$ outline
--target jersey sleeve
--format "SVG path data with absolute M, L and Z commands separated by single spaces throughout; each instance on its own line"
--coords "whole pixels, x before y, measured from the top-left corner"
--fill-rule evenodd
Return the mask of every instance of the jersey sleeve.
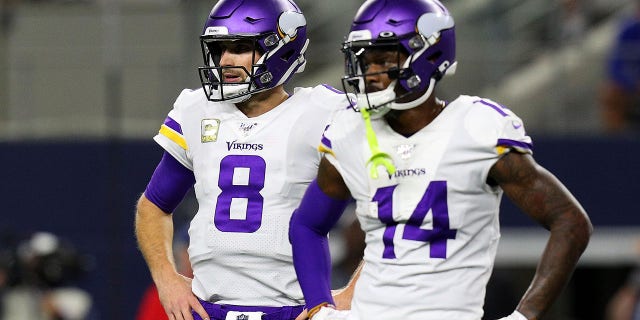
M 344 116 L 346 110 L 337 110 L 332 113 L 329 119 L 325 125 L 324 130 L 320 139 L 318 146 L 318 151 L 322 153 L 326 156 L 330 156 L 331 158 L 335 158 L 334 145 L 334 141 L 336 141 L 346 134 L 340 132 L 339 128 L 341 127 L 341 124 L 334 125 L 334 123 L 339 122 L 340 118 Z
M 322 133 L 326 130 L 333 118 L 335 113 L 340 111 L 349 107 L 349 103 L 346 95 L 342 92 L 328 85 L 324 84 L 311 88 L 307 88 L 306 97 L 312 106 L 308 110 L 305 115 L 306 126 L 309 127 L 309 131 L 314 132 L 315 136 L 306 135 L 311 143 L 313 148 L 318 148 L 318 152 L 325 152 L 318 147 L 318 140 L 324 140 L 324 136 L 317 134 Z M 302 87 L 297 89 L 304 90 Z
M 344 176 L 347 172 L 344 171 L 339 161 L 345 161 L 345 159 L 339 160 L 338 156 L 344 157 L 346 154 L 339 155 L 340 152 L 335 152 L 336 144 L 340 144 L 344 145 L 345 138 L 354 133 L 361 124 L 359 113 L 354 114 L 355 110 L 348 108 L 344 108 L 333 113 L 320 139 L 318 146 L 318 151 L 322 153 L 327 160 Z M 345 125 L 345 122 L 352 124 L 350 125 Z
M 189 156 L 189 147 L 182 128 L 184 119 L 183 114 L 183 105 L 181 102 L 189 90 L 184 90 L 177 98 L 173 108 L 169 113 L 154 139 L 164 150 L 170 154 L 179 162 L 193 172 L 193 164 Z
M 465 127 L 471 136 L 478 141 L 480 146 L 485 146 L 493 148 L 493 152 L 498 156 L 513 151 L 521 153 L 532 154 L 532 140 L 526 133 L 523 121 L 509 109 L 491 100 L 474 97 L 472 110 L 467 116 L 465 120 Z
M 330 136 L 329 130 L 330 124 L 335 120 L 336 115 L 350 108 L 350 104 L 347 95 L 341 91 L 326 84 L 322 84 L 312 88 L 309 98 L 318 104 L 314 108 L 321 108 L 325 110 L 325 112 L 329 112 L 329 116 L 323 124 L 322 122 L 323 131 L 322 136 L 318 137 L 320 140 L 318 145 L 318 140 L 315 140 L 314 144 L 316 144 L 317 148 L 320 153 L 324 153 L 333 154 Z
M 328 154 L 334 156 L 332 145 L 331 136 L 330 130 L 331 126 L 330 124 L 327 124 L 323 133 L 321 137 L 320 143 L 318 146 L 318 151 L 324 154 Z
M 498 154 L 502 154 L 508 151 L 514 151 L 525 154 L 533 154 L 532 145 L 532 140 L 525 132 L 523 121 L 513 113 L 509 112 L 510 114 L 502 120 L 502 129 L 496 141 L 496 151 Z

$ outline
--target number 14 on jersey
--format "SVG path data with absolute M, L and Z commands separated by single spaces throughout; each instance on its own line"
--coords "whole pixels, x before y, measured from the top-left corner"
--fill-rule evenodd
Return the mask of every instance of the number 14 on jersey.
M 409 219 L 405 223 L 404 230 L 402 235 L 402 239 L 426 242 L 430 242 L 430 258 L 438 258 L 445 259 L 447 256 L 447 240 L 456 238 L 457 229 L 450 229 L 447 199 L 447 186 L 446 181 L 432 181 L 428 186 L 420 201 L 419 201 Z M 378 210 L 378 218 L 386 225 L 383 237 L 384 249 L 383 254 L 383 258 L 388 259 L 396 259 L 393 239 L 399 222 L 393 220 L 393 193 L 398 185 L 394 185 L 377 189 L 372 201 L 377 202 Z M 427 215 L 431 210 L 432 216 L 432 229 L 422 229 L 421 227 Z

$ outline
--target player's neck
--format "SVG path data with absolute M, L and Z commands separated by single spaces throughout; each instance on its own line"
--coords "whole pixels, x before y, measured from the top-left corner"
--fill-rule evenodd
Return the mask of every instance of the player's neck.
M 286 100 L 289 96 L 282 86 L 279 86 L 272 89 L 262 92 L 254 94 L 251 98 L 246 101 L 236 104 L 236 107 L 248 117 L 250 118 L 259 116 L 273 109 Z
M 409 137 L 422 129 L 431 123 L 442 111 L 446 106 L 445 102 L 436 98 L 433 94 L 425 103 L 413 108 L 405 110 L 392 110 L 385 115 L 385 119 L 391 128 L 398 133 L 406 137 Z

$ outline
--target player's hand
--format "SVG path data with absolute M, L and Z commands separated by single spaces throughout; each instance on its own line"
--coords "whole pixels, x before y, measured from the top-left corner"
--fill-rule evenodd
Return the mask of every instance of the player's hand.
M 514 311 L 511 315 L 498 319 L 499 320 L 528 320 L 526 317 L 519 312 L 518 311 Z
M 329 307 L 321 307 L 318 312 L 317 312 L 311 316 L 310 320 L 342 320 L 347 319 L 350 312 L 349 310 L 337 310 L 333 308 Z
M 170 277 L 164 279 L 161 283 L 157 283 L 158 292 L 161 304 L 162 304 L 167 315 L 170 320 L 193 320 L 191 310 L 194 310 L 203 320 L 209 320 L 209 316 L 191 290 L 191 283 L 192 279 L 188 278 L 176 273 Z

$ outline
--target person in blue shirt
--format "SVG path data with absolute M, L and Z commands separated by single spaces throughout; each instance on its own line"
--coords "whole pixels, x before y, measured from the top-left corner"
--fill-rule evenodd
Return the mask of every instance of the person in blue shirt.
M 634 14 L 622 22 L 614 44 L 607 58 L 606 80 L 601 90 L 601 110 L 604 130 L 609 133 L 620 133 L 636 131 L 640 130 L 640 1 L 636 1 L 636 8 Z

